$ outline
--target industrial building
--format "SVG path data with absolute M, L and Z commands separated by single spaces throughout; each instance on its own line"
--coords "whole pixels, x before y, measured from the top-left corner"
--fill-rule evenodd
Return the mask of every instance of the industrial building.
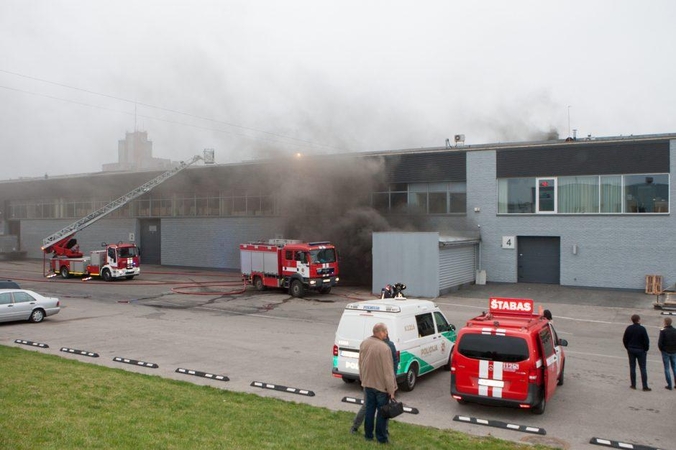
M 644 289 L 646 275 L 662 275 L 665 285 L 676 283 L 676 261 L 671 252 L 676 246 L 676 221 L 670 213 L 670 200 L 675 194 L 670 180 L 675 168 L 676 134 L 663 134 L 480 145 L 462 145 L 406 150 L 280 158 L 243 163 L 191 167 L 76 235 L 81 248 L 97 249 L 102 242 L 133 241 L 142 249 L 142 263 L 239 270 L 238 244 L 257 239 L 286 238 L 333 241 L 339 249 L 345 282 L 380 283 L 388 274 L 370 262 L 405 260 L 416 245 L 414 231 L 427 246 L 432 232 L 440 250 L 431 257 L 435 264 L 409 264 L 406 274 L 414 279 L 429 279 L 423 271 L 446 273 L 432 278 L 436 294 L 473 281 L 467 274 L 480 274 L 486 282 L 559 284 L 569 286 L 632 289 Z M 70 176 L 0 181 L 0 252 L 25 252 L 26 257 L 41 258 L 42 239 L 163 172 L 158 170 L 139 172 L 106 172 Z M 444 260 L 453 248 L 462 248 L 462 266 L 451 270 L 463 275 L 455 283 Z M 372 247 L 373 232 L 385 240 Z M 391 239 L 402 248 L 392 247 L 386 239 Z

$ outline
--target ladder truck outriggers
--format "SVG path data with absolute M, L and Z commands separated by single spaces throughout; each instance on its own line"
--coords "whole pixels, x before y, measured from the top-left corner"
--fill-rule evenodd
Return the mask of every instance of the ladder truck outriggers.
M 72 275 L 92 277 L 99 276 L 106 281 L 123 278 L 131 279 L 140 274 L 140 255 L 139 250 L 135 244 L 131 243 L 102 244 L 103 249 L 89 252 L 85 257 L 73 235 L 151 190 L 168 179 L 200 160 L 207 164 L 214 164 L 214 153 L 212 149 L 205 149 L 203 156 L 197 155 L 190 159 L 182 162 L 176 167 L 166 172 L 68 226 L 45 238 L 41 248 L 44 254 L 53 254 L 49 261 L 49 272 L 47 276 L 51 277 L 59 274 L 64 278 L 68 278 Z

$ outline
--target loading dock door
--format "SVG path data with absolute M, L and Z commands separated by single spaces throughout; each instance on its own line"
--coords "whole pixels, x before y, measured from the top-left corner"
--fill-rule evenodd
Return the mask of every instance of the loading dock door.
M 141 235 L 139 244 L 141 251 L 141 263 L 159 265 L 161 264 L 161 224 L 160 219 L 145 219 L 140 221 Z
M 560 237 L 527 237 L 519 236 L 517 239 L 518 263 L 518 282 L 527 283 L 560 284 Z

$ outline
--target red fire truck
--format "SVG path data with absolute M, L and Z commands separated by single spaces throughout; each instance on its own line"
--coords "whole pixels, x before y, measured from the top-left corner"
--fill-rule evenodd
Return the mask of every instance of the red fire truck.
M 148 192 L 155 187 L 201 159 L 206 164 L 214 164 L 214 153 L 212 149 L 204 149 L 204 156 L 197 155 L 133 190 L 79 220 L 43 239 L 42 251 L 44 255 L 51 254 L 49 261 L 49 277 L 59 274 L 65 279 L 73 275 L 99 276 L 107 282 L 117 278 L 131 279 L 140 274 L 140 254 L 138 248 L 133 243 L 102 244 L 104 250 L 91 251 L 89 256 L 84 256 L 80 249 L 74 235 L 107 215 Z
M 109 244 L 103 244 L 104 249 L 91 251 L 89 256 L 83 256 L 75 239 L 70 236 L 52 245 L 48 250 L 55 254 L 49 261 L 50 271 L 55 274 L 59 274 L 64 278 L 68 278 L 72 275 L 100 276 L 105 281 L 121 278 L 131 279 L 140 274 L 140 256 L 137 246 L 129 243 Z
M 263 290 L 268 287 L 283 288 L 288 289 L 290 294 L 294 297 L 302 297 L 307 290 L 315 290 L 323 294 L 329 293 L 339 280 L 339 272 L 337 252 L 334 246 L 328 242 L 303 242 L 299 240 L 271 239 L 267 241 L 240 244 L 241 268 L 242 276 L 247 283 L 251 284 L 258 290 Z

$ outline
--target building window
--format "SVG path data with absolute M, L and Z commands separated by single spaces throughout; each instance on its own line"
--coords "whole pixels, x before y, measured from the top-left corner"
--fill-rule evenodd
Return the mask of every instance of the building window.
M 600 213 L 621 213 L 623 209 L 622 192 L 622 175 L 616 175 L 612 176 L 600 176 Z
M 595 213 L 599 212 L 599 176 L 584 176 L 582 177 L 559 177 L 557 181 L 558 209 L 558 213 Z
M 536 209 L 538 213 L 555 213 L 557 210 L 557 205 L 556 186 L 557 188 L 556 178 L 538 178 L 537 185 L 538 194 L 536 198 Z
M 631 213 L 651 213 L 668 212 L 668 194 L 669 190 L 668 175 L 663 174 L 659 175 L 654 175 L 624 175 L 625 211 Z
M 375 192 L 371 193 L 371 203 L 373 208 L 385 214 L 407 213 L 412 214 L 437 214 L 466 213 L 466 182 L 440 182 L 438 183 L 414 183 L 408 184 L 400 183 L 388 185 L 388 191 Z
M 498 214 L 536 213 L 583 214 L 604 214 L 669 213 L 669 174 L 633 174 L 631 175 L 604 175 L 586 176 L 498 179 Z
M 515 214 L 524 213 L 535 213 L 535 178 L 511 178 L 509 179 L 498 179 L 498 212 Z

